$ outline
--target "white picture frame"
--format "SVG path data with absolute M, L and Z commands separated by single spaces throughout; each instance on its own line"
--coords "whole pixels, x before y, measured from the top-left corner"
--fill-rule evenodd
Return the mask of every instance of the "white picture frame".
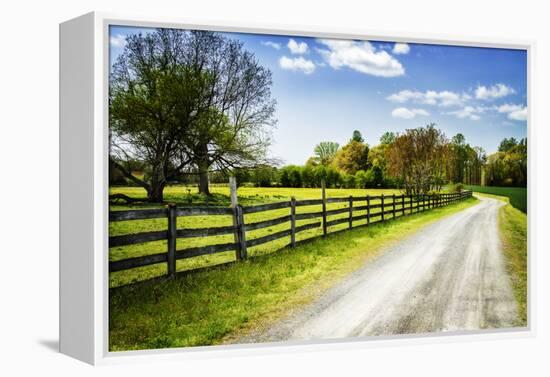
M 108 347 L 108 142 L 108 73 L 109 25 L 180 28 L 218 31 L 374 40 L 389 40 L 399 42 L 446 44 L 464 46 L 525 49 L 527 53 L 528 73 L 527 77 L 528 139 L 534 140 L 532 88 L 533 57 L 536 43 L 528 40 L 465 38 L 458 36 L 430 35 L 419 33 L 389 33 L 341 28 L 327 30 L 309 26 L 265 25 L 219 21 L 208 23 L 196 23 L 192 20 L 136 16 L 93 12 L 60 24 L 60 352 L 91 364 L 104 364 L 153 360 L 213 357 L 258 354 L 274 352 L 287 353 L 300 346 L 302 350 L 345 349 L 356 347 L 379 347 L 389 345 L 415 344 L 526 337 L 533 337 L 536 333 L 536 322 L 533 298 L 534 292 L 536 250 L 534 250 L 532 221 L 535 217 L 536 208 L 532 205 L 536 187 L 530 183 L 528 194 L 528 277 L 529 281 L 528 328 L 391 337 L 357 338 L 334 341 L 308 341 L 267 344 L 218 346 L 139 351 L 109 352 Z M 535 162 L 529 158 L 528 174 L 532 176 Z M 535 156 L 534 143 L 529 143 L 530 155 Z

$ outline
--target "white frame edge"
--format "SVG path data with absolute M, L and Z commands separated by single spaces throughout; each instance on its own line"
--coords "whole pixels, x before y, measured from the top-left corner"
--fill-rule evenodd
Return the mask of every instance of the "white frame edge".
M 533 337 L 536 333 L 534 293 L 535 271 L 534 227 L 532 219 L 536 216 L 536 207 L 532 205 L 534 200 L 536 181 L 534 174 L 535 134 L 533 123 L 533 73 L 535 41 L 476 37 L 464 37 L 411 33 L 391 33 L 345 28 L 332 28 L 309 26 L 256 24 L 252 22 L 207 21 L 192 19 L 180 19 L 93 12 L 60 24 L 60 352 L 91 364 L 111 364 L 251 355 L 296 352 L 296 346 L 303 352 L 331 349 L 338 350 L 362 348 L 395 346 Z M 232 345 L 119 352 L 108 351 L 108 179 L 108 79 L 109 25 L 120 25 L 150 27 L 164 27 L 234 32 L 356 39 L 517 49 L 527 50 L 528 59 L 527 85 L 528 103 L 529 176 L 528 199 L 528 328 L 379 337 L 373 338 L 350 338 L 334 340 Z M 83 196 L 87 202 L 77 210 L 71 211 L 71 204 L 82 201 Z M 82 238 L 91 240 L 83 247 Z M 88 166 L 89 170 L 82 172 L 82 166 Z M 75 139 L 81 143 L 75 147 Z

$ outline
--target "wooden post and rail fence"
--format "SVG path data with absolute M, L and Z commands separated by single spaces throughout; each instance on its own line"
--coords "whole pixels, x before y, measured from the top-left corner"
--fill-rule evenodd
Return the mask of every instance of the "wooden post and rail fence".
M 394 219 L 419 212 L 452 204 L 472 196 L 471 190 L 455 193 L 424 195 L 407 195 L 375 196 L 369 195 L 358 197 L 341 197 L 327 198 L 323 187 L 321 199 L 291 200 L 243 207 L 237 201 L 235 180 L 230 181 L 231 195 L 231 207 L 180 207 L 170 204 L 165 208 L 136 210 L 110 211 L 109 222 L 167 218 L 167 230 L 150 231 L 132 234 L 109 236 L 109 247 L 115 247 L 167 240 L 167 252 L 112 261 L 108 264 L 111 273 L 166 262 L 168 276 L 176 275 L 176 260 L 230 251 L 234 251 L 237 260 L 243 260 L 249 257 L 246 249 L 289 236 L 290 242 L 286 247 L 295 248 L 298 244 L 335 233 Z M 188 216 L 232 216 L 233 225 L 204 228 L 195 228 L 177 229 L 177 218 Z M 187 248 L 177 250 L 177 238 L 207 237 L 233 234 L 234 242 Z M 245 222 L 245 215 L 280 209 L 289 208 L 288 215 L 250 223 Z M 289 228 L 256 238 L 247 239 L 247 233 L 256 230 L 271 227 L 289 222 Z M 296 240 L 296 234 L 321 227 L 321 233 L 299 241 Z M 321 211 L 313 212 L 297 213 L 297 207 L 321 206 Z M 346 207 L 327 210 L 327 203 L 345 203 Z M 330 227 L 346 223 L 348 227 L 329 232 Z M 296 221 L 319 219 L 320 221 L 298 225 Z M 343 214 L 347 216 L 329 220 L 329 217 Z M 359 202 L 365 202 L 365 205 L 355 205 Z M 366 223 L 356 224 L 365 219 Z M 362 211 L 366 213 L 355 214 Z

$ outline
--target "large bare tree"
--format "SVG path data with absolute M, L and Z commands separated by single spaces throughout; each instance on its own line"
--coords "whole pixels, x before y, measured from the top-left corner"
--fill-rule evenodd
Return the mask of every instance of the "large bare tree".
M 216 33 L 202 32 L 185 33 L 187 55 L 183 54 L 181 64 L 192 70 L 194 76 L 201 78 L 201 93 L 204 94 L 197 103 L 196 115 L 192 125 L 182 140 L 183 146 L 199 176 L 199 191 L 204 194 L 209 194 L 208 181 L 208 171 L 213 170 L 225 171 L 237 168 L 250 167 L 265 163 L 267 150 L 270 143 L 270 127 L 276 123 L 273 117 L 275 109 L 275 102 L 271 97 L 272 76 L 269 70 L 261 66 L 253 54 L 244 49 L 242 42 L 228 38 Z
M 217 33 L 168 29 L 158 29 L 151 33 L 134 35 L 127 38 L 124 50 L 112 68 L 110 88 L 111 166 L 121 171 L 128 179 L 146 189 L 149 201 L 162 202 L 163 191 L 171 175 L 182 171 L 197 172 L 200 176 L 200 192 L 208 194 L 208 173 L 210 169 L 223 170 L 252 165 L 264 161 L 270 140 L 269 126 L 274 124 L 273 116 L 275 103 L 271 98 L 270 88 L 272 84 L 270 71 L 260 66 L 252 54 L 244 50 L 242 43 Z M 148 168 L 143 178 L 136 177 L 130 169 L 130 161 L 143 161 Z

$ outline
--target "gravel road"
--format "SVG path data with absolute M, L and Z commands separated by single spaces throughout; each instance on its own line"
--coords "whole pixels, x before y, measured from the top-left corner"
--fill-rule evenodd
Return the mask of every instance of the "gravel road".
M 479 198 L 481 203 L 436 222 L 392 247 L 376 260 L 359 269 L 311 305 L 294 313 L 277 323 L 264 333 L 251 335 L 244 339 L 240 339 L 239 343 L 274 341 L 283 340 L 304 340 L 379 335 L 403 334 L 513 327 L 517 320 L 517 309 L 504 263 L 498 232 L 498 211 L 503 202 L 487 198 Z

